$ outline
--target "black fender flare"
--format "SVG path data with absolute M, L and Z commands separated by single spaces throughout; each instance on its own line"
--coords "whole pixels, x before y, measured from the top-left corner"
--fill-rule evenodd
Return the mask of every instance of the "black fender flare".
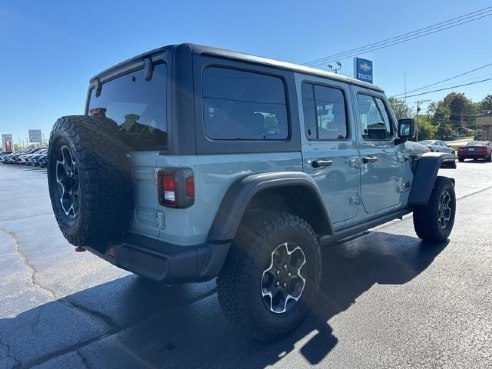
M 437 152 L 431 152 L 423 154 L 417 161 L 414 172 L 414 176 L 408 202 L 409 206 L 423 205 L 427 204 L 431 194 L 438 172 L 440 168 L 456 168 L 455 159 L 452 154 Z M 449 178 L 453 183 L 454 186 L 454 179 Z
M 314 181 L 309 175 L 303 172 L 270 172 L 268 173 L 252 174 L 235 181 L 229 188 L 225 195 L 217 212 L 208 236 L 209 242 L 224 242 L 232 240 L 234 237 L 250 201 L 254 196 L 262 191 L 282 187 L 301 187 L 309 192 L 314 198 L 319 209 L 311 209 L 318 213 L 322 223 L 326 224 L 326 234 L 333 234 L 333 228 L 328 211 L 322 199 L 323 198 Z

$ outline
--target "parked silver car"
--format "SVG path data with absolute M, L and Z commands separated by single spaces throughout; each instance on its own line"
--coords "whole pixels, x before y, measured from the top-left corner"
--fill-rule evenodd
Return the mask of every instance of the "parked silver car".
M 455 156 L 455 150 L 449 145 L 443 141 L 437 140 L 422 140 L 424 141 L 419 141 L 417 142 L 428 147 L 431 151 L 432 152 L 439 152 L 450 153 Z

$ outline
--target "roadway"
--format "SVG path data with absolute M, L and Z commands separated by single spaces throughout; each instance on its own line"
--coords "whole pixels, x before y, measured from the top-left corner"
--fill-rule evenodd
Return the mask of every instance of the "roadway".
M 458 164 L 458 169 L 443 172 L 456 178 L 458 205 L 455 227 L 448 244 L 430 247 L 423 245 L 414 233 L 411 217 L 382 226 L 360 237 L 323 251 L 323 275 L 319 300 L 314 312 L 297 331 L 277 343 L 265 344 L 245 338 L 226 321 L 218 305 L 214 282 L 169 287 L 151 283 L 108 264 L 88 252 L 77 254 L 61 235 L 51 210 L 44 170 L 13 166 L 0 165 L 0 368 L 280 368 L 492 368 L 492 248 L 492 163 L 466 162 Z

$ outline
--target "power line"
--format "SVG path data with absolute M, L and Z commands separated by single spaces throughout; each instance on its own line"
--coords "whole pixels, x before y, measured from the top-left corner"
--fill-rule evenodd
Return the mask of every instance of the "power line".
M 342 58 L 341 60 L 357 55 L 361 53 L 365 53 L 389 47 L 398 44 L 419 38 L 451 28 L 464 24 L 492 15 L 491 11 L 488 11 L 481 14 L 477 14 L 481 17 L 475 16 L 469 17 L 462 19 L 459 21 L 455 21 L 432 28 L 426 31 L 420 31 L 404 37 L 398 36 L 385 42 L 383 41 L 374 45 L 375 46 L 369 47 L 367 46 L 355 51 L 350 53 L 346 52 L 334 56 L 333 59 L 337 59 Z
M 492 74 L 489 73 L 485 75 L 480 75 L 473 77 L 457 80 L 459 81 L 454 81 L 445 83 L 435 87 L 436 88 L 444 88 L 451 87 L 455 84 L 462 84 L 470 82 L 472 82 L 492 77 Z M 398 98 L 403 99 L 403 96 Z M 427 91 L 423 91 L 421 92 L 425 92 Z
M 447 29 L 451 28 L 488 16 L 492 15 L 492 7 L 488 7 L 471 13 L 430 26 L 404 34 L 400 35 L 378 42 L 372 44 L 322 58 L 304 64 L 311 65 L 325 63 L 337 59 L 342 60 L 361 53 L 368 52 L 384 48 L 408 41 Z
M 424 92 L 417 94 L 409 95 L 405 96 L 408 98 L 413 97 L 420 96 L 432 93 L 437 92 L 443 91 L 456 88 L 465 86 L 472 85 L 485 82 L 492 80 L 492 76 L 491 78 L 483 79 L 484 80 L 475 81 L 463 84 L 457 85 L 450 87 L 443 88 L 430 91 Z
M 486 17 L 487 16 L 491 16 L 492 12 L 479 18 L 475 18 L 475 19 L 453 25 L 420 35 L 417 35 L 413 37 L 409 37 L 395 42 L 384 44 L 379 45 L 375 47 L 370 48 L 357 51 L 352 53 L 328 58 L 325 60 L 321 60 L 307 65 L 312 66 L 322 65 L 330 62 L 343 60 L 360 55 L 361 54 L 379 50 L 383 49 L 403 43 L 409 41 L 424 37 L 450 28 L 456 27 L 463 24 L 470 23 L 471 21 Z
M 405 93 L 401 93 L 396 95 L 392 95 L 395 97 L 402 96 L 406 94 L 418 91 L 449 81 L 457 78 L 474 72 L 483 69 L 487 67 L 492 66 L 492 63 L 490 63 L 471 70 L 451 77 L 445 79 L 419 88 L 408 91 Z
M 458 17 L 457 17 L 429 26 L 410 32 L 392 37 L 388 39 L 371 44 L 328 56 L 304 63 L 307 65 L 318 65 L 337 60 L 343 60 L 359 54 L 381 49 L 422 37 L 435 33 L 464 24 L 492 15 L 492 6 L 484 8 Z

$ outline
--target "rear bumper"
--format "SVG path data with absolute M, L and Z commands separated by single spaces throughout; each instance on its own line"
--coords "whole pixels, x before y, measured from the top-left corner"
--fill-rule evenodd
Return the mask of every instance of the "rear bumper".
M 230 247 L 230 243 L 207 243 L 190 246 L 179 246 L 136 235 L 129 235 L 123 239 L 109 245 L 104 253 L 91 248 L 86 248 L 93 253 L 114 265 L 153 280 L 174 283 L 179 283 L 205 281 L 215 278 L 221 269 Z
M 471 152 L 467 152 L 465 153 L 459 153 L 458 156 L 459 159 L 484 159 L 488 157 L 488 155 L 487 153 L 479 152 L 475 153 Z

